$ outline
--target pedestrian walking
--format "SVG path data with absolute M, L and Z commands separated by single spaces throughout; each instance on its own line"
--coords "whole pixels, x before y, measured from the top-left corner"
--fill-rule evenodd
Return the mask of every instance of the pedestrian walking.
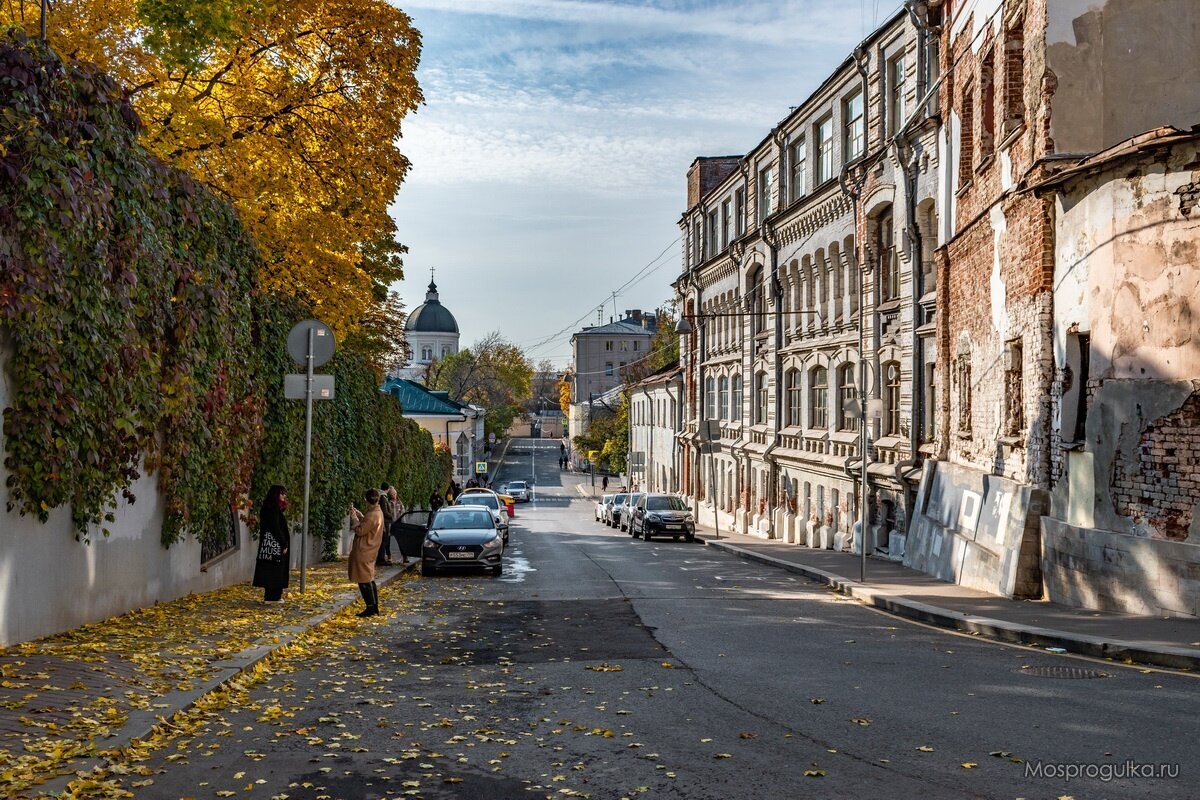
M 282 485 L 273 485 L 268 491 L 260 507 L 259 520 L 259 542 L 252 585 L 264 589 L 263 603 L 283 603 L 282 595 L 289 582 L 290 550 L 290 533 L 284 511 L 288 504 L 286 491 Z
M 367 490 L 364 496 L 367 504 L 367 511 L 364 515 L 354 505 L 350 506 L 351 526 L 355 535 L 348 561 L 348 574 L 351 581 L 357 583 L 364 600 L 365 609 L 356 616 L 363 617 L 376 616 L 379 612 L 379 602 L 378 589 L 375 582 L 375 560 L 382 541 L 384 531 L 383 514 L 379 506 L 381 494 L 377 489 L 372 488 Z
M 602 491 L 607 492 L 608 486 L 608 477 L 606 474 L 602 479 Z
M 431 513 L 436 513 L 445 503 L 444 499 L 436 491 L 430 494 L 429 505 Z
M 390 532 L 392 524 L 398 516 L 393 501 L 389 492 L 391 485 L 385 482 L 380 486 L 380 499 L 379 506 L 383 516 L 384 530 L 380 548 L 376 558 L 376 566 L 391 566 L 393 562 L 391 558 L 391 539 Z

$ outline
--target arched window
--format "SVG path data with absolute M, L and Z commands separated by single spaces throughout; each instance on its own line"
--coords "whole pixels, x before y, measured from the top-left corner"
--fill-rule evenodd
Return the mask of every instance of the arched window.
M 883 435 L 900 436 L 900 398 L 901 376 L 900 364 L 894 360 L 882 364 L 883 390 Z
M 828 427 L 828 376 L 826 368 L 818 366 L 813 368 L 810 373 L 810 422 L 809 427 L 815 429 L 824 429 Z
M 786 407 L 786 426 L 798 426 L 802 424 L 801 409 L 801 386 L 800 371 L 796 369 L 790 369 L 785 373 Z
M 433 357 L 433 351 L 431 346 L 422 346 L 421 353 L 421 361 L 427 362 L 432 361 Z
M 880 269 L 879 276 L 881 301 L 887 301 L 900 298 L 900 286 L 899 265 L 894 240 L 894 227 L 892 211 L 890 206 L 879 216 L 877 232 L 878 237 L 876 244 L 880 260 Z
M 837 371 L 839 430 L 846 431 L 853 431 L 858 429 L 858 417 L 852 410 L 856 392 L 854 373 L 855 365 L 851 363 L 847 363 L 840 366 Z
M 731 411 L 731 418 L 736 421 L 742 420 L 743 406 L 743 395 L 742 378 L 740 374 L 735 374 L 732 379 L 731 396 L 732 394 Z
M 718 418 L 723 420 L 729 418 L 729 378 L 726 376 L 721 376 L 718 385 Z
M 755 424 L 766 424 L 768 415 L 768 395 L 767 376 L 765 372 L 760 372 L 755 375 L 755 407 L 754 420 Z
M 447 358 L 450 354 L 450 348 L 447 346 L 443 346 L 441 350 L 441 358 L 443 359 Z
M 713 419 L 715 410 L 716 400 L 715 381 L 713 377 L 708 377 L 705 382 L 705 389 L 706 393 L 705 404 L 705 419 Z

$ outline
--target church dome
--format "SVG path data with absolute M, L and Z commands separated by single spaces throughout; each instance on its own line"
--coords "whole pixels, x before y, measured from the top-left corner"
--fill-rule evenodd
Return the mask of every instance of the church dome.
M 452 313 L 440 303 L 436 284 L 432 280 L 428 287 L 425 303 L 419 306 L 408 315 L 404 330 L 411 332 L 436 333 L 447 333 L 458 334 L 459 330 L 456 320 Z

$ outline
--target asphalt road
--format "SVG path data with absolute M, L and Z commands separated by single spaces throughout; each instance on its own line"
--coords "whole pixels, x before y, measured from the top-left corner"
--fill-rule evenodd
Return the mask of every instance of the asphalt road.
M 513 441 L 497 480 L 534 479 L 536 500 L 518 507 L 504 577 L 450 576 L 411 581 L 384 594 L 385 618 L 337 622 L 227 707 L 218 707 L 140 765 L 150 774 L 121 779 L 154 781 L 133 791 L 137 797 L 388 798 L 675 798 L 725 800 L 771 798 L 1194 798 L 1200 796 L 1199 679 L 1014 648 L 925 628 L 866 609 L 798 576 L 741 560 L 698 544 L 639 541 L 593 522 L 593 504 L 579 492 L 580 477 L 558 472 L 558 442 Z M 1129 765 L 1177 765 L 1178 777 L 1099 777 Z M 1038 676 L 1042 667 L 1105 671 L 1110 677 L 1083 679 Z M 1093 777 L 1063 777 L 1072 764 L 1095 772 Z

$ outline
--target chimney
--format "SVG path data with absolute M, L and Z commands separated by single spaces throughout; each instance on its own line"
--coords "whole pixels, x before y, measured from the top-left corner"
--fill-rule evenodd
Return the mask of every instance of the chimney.
M 626 317 L 632 319 L 635 324 L 642 325 L 642 312 L 640 309 L 626 310 Z
M 739 167 L 742 156 L 722 156 L 720 157 L 700 157 L 695 159 L 689 169 L 687 174 L 688 192 L 688 209 L 694 208 L 706 194 L 714 188 L 729 175 Z

